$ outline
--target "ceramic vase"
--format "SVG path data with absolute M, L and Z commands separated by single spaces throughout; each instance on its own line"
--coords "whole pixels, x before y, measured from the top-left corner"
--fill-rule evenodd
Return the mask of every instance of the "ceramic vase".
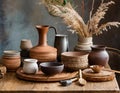
M 54 47 L 57 49 L 57 61 L 60 62 L 61 62 L 61 53 L 69 51 L 68 50 L 68 36 L 63 34 L 56 34 L 55 37 Z
M 93 45 L 92 38 L 93 37 L 82 37 L 78 36 L 78 42 L 74 49 L 76 51 L 85 51 L 90 52 L 91 50 L 91 46 Z
M 106 50 L 106 47 L 103 45 L 94 45 L 90 48 L 92 48 L 91 52 L 89 54 L 88 59 L 89 65 L 99 65 L 104 66 L 108 63 L 109 59 L 109 55 Z
M 36 59 L 38 59 L 39 62 L 48 62 L 55 61 L 57 56 L 57 49 L 53 47 L 48 45 L 47 42 L 47 33 L 49 29 L 50 28 L 54 28 L 47 25 L 42 25 L 44 26 L 38 25 L 36 27 L 37 31 L 38 29 L 39 38 L 38 45 L 30 49 L 30 57 Z

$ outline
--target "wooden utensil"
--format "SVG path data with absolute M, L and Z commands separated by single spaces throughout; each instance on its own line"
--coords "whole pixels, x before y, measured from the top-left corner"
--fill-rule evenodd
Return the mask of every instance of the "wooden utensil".
M 104 71 L 108 71 L 118 73 L 120 74 L 120 71 L 108 69 L 103 69 Z
M 60 83 L 62 86 L 67 86 L 71 84 L 73 84 L 71 83 L 75 81 L 79 78 L 73 78 L 71 79 L 65 80 L 61 80 Z
M 79 80 L 78 81 L 81 86 L 83 86 L 87 83 L 85 79 L 82 78 L 82 72 L 80 68 L 79 73 Z
M 90 67 L 95 73 L 99 73 L 101 70 L 113 72 L 118 73 L 120 74 L 120 71 L 108 69 L 105 69 L 104 67 L 97 65 L 91 65 Z

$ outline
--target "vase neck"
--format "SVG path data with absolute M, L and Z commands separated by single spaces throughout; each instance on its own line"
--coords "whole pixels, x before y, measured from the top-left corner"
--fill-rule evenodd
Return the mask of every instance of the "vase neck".
M 38 26 L 40 25 L 36 26 L 37 31 L 38 29 L 39 38 L 38 45 L 41 46 L 47 46 L 47 33 L 49 29 L 49 26 Z

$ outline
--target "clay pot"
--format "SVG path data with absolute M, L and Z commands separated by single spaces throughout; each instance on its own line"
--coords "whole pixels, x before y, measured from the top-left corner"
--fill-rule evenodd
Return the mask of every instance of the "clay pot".
M 49 29 L 49 28 L 53 28 L 54 27 L 50 27 L 46 25 L 42 26 L 41 25 L 37 25 L 36 28 L 38 31 L 39 37 L 39 41 L 38 45 L 30 49 L 30 57 L 36 59 L 38 59 L 39 62 L 46 62 L 55 61 L 57 56 L 57 49 L 48 45 L 47 42 L 47 33 Z
M 32 45 L 31 40 L 26 39 L 22 39 L 20 45 L 21 50 L 28 50 L 32 48 Z
M 108 63 L 109 59 L 109 56 L 106 50 L 106 47 L 103 45 L 95 45 L 91 47 L 92 49 L 93 50 L 89 53 L 88 60 L 90 65 L 99 65 L 104 66 Z
M 6 65 L 7 71 L 16 71 L 20 66 L 21 62 L 20 57 L 20 53 L 16 51 L 17 52 L 13 51 L 4 51 L 4 53 L 2 57 L 2 62 L 5 67 Z

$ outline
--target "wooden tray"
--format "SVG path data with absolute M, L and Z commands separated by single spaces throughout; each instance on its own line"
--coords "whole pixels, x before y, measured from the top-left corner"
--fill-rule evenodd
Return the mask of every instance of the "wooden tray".
M 82 74 L 83 72 L 83 76 L 86 80 L 91 81 L 95 81 L 99 82 L 104 81 L 109 81 L 114 79 L 114 72 L 106 71 L 103 70 L 99 73 L 95 73 L 91 70 L 93 69 L 87 69 L 83 70 Z
M 36 74 L 32 75 L 28 74 L 25 74 L 22 69 L 22 67 L 20 68 L 16 71 L 16 76 L 20 79 L 32 81 L 36 81 L 49 82 L 58 81 L 62 80 L 69 79 L 76 77 L 76 74 L 77 76 L 78 72 L 65 72 L 63 71 L 62 73 L 54 75 L 55 76 L 48 76 L 43 73 L 41 72 L 43 71 L 40 71 Z

